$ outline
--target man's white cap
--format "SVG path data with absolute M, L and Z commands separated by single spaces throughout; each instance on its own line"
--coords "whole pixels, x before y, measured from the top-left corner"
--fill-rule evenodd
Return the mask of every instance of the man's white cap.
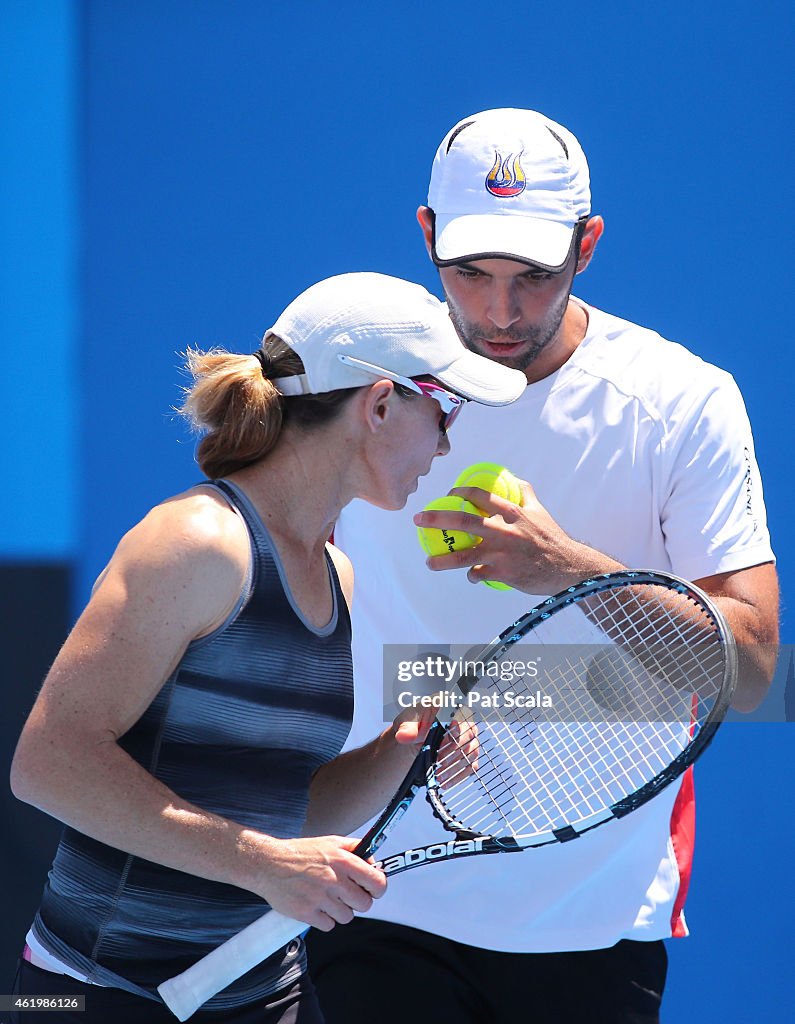
M 303 360 L 305 372 L 299 376 L 275 379 L 274 383 L 284 395 L 315 394 L 373 384 L 373 374 L 356 365 L 357 361 L 408 378 L 429 375 L 463 397 L 489 406 L 509 405 L 521 395 L 527 383 L 525 375 L 467 350 L 461 343 L 443 304 L 420 285 L 377 273 L 350 273 L 326 279 L 308 288 L 287 307 L 269 331 L 280 338 Z
M 440 266 L 476 259 L 507 258 L 530 263 L 552 271 L 560 271 L 569 256 L 578 222 L 590 214 L 589 170 L 584 153 L 573 133 L 537 111 L 506 108 L 480 112 L 460 121 L 445 137 L 435 155 L 427 203 L 435 213 L 432 258 Z

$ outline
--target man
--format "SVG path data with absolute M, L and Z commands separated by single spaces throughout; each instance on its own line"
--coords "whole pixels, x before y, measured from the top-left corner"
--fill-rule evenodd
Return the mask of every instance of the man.
M 353 504 L 342 513 L 335 537 L 362 577 L 353 618 L 358 711 L 350 743 L 381 725 L 383 695 L 377 692 L 384 643 L 475 645 L 489 640 L 539 598 L 591 575 L 625 566 L 662 569 L 695 581 L 716 599 L 744 650 L 742 679 L 734 705 L 747 711 L 761 701 L 773 671 L 764 649 L 777 639 L 777 585 L 752 437 L 740 394 L 730 376 L 658 335 L 596 309 L 571 295 L 574 278 L 588 267 L 603 231 L 602 217 L 591 215 L 588 166 L 578 142 L 568 130 L 534 111 L 493 110 L 464 119 L 447 134 L 435 156 L 427 205 L 417 212 L 427 248 L 440 273 L 451 318 L 468 348 L 526 373 L 529 385 L 519 402 L 484 419 L 476 411 L 457 427 L 455 465 L 436 468 L 420 485 L 416 508 L 447 491 L 458 470 L 477 461 L 499 462 L 527 481 L 522 508 L 478 492 L 459 491 L 492 515 L 475 530 L 484 538 L 477 548 L 428 560 L 431 569 L 469 569 L 428 575 L 409 520 Z M 690 772 L 641 809 L 575 842 L 511 857 L 476 858 L 422 869 L 395 879 L 372 916 L 310 940 L 312 968 L 328 1024 L 405 1020 L 408 1012 L 458 1023 L 495 1020 L 657 1022 L 667 966 L 663 938 L 688 934 L 683 912 L 693 849 L 694 799 Z M 383 853 L 433 842 L 441 830 L 422 801 L 415 801 Z M 434 512 L 414 516 L 417 525 L 473 529 L 462 513 Z M 498 593 L 478 583 L 500 579 L 515 589 Z

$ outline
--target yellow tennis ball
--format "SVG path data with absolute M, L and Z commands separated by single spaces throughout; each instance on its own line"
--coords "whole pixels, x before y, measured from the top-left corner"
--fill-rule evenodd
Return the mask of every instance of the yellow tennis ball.
M 418 538 L 421 546 L 427 555 L 439 555 L 474 547 L 482 541 L 481 537 L 464 531 L 422 527 L 417 527 Z M 461 497 L 453 496 L 447 496 L 434 500 L 425 506 L 424 511 L 444 510 L 461 511 L 477 515 L 483 515 L 475 506 Z
M 505 467 L 498 464 L 484 462 L 470 465 L 460 473 L 453 486 L 458 487 L 477 487 L 500 496 L 518 505 L 522 505 L 522 492 L 518 479 Z
M 522 492 L 518 479 L 505 467 L 495 463 L 481 462 L 468 467 L 461 472 L 454 483 L 454 487 L 477 487 L 498 495 L 518 505 L 522 505 Z M 500 582 L 487 580 L 483 581 L 488 587 L 498 590 L 512 590 L 510 586 Z

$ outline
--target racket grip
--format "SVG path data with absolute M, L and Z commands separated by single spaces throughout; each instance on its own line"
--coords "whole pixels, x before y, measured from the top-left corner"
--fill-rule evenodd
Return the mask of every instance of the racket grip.
M 307 924 L 274 911 L 270 911 L 206 955 L 182 973 L 167 980 L 158 986 L 158 991 L 169 1009 L 179 1021 L 186 1021 L 210 998 L 231 984 L 269 956 L 307 930 Z

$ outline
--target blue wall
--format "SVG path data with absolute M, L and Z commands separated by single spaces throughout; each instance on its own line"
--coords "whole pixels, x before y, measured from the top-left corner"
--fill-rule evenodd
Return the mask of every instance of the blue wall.
M 793 588 L 789 402 L 793 384 L 787 270 L 793 136 L 791 120 L 793 5 L 768 1 L 756 15 L 745 4 L 671 2 L 660 11 L 628 2 L 525 5 L 508 13 L 470 0 L 432 4 L 406 1 L 388 12 L 365 4 L 142 1 L 8 4 L 10 30 L 23 33 L 36 57 L 37 89 L 5 90 L 3 114 L 17 117 L 12 157 L 0 170 L 13 234 L 3 244 L 3 284 L 8 273 L 19 301 L 1 322 L 21 443 L 3 455 L 14 478 L 26 482 L 31 515 L 2 514 L 3 556 L 74 553 L 77 607 L 123 531 L 153 503 L 194 480 L 193 443 L 169 412 L 179 396 L 179 351 L 191 344 L 251 349 L 285 303 L 308 284 L 331 273 L 373 268 L 438 286 L 412 217 L 424 197 L 432 154 L 444 131 L 463 115 L 494 105 L 540 108 L 575 131 L 590 158 L 595 209 L 608 224 L 594 264 L 579 281 L 579 294 L 600 307 L 657 329 L 735 373 L 751 412 L 785 594 L 784 638 L 795 640 L 787 599 Z M 699 770 L 699 842 L 689 917 L 694 936 L 673 946 L 666 1021 L 778 1019 L 792 996 L 783 952 L 792 946 L 783 917 L 794 830 L 775 836 L 775 802 L 763 787 L 788 772 L 793 741 L 787 726 L 738 725 L 725 729 Z M 80 133 L 82 259 L 78 287 L 73 217 L 74 139 Z M 3 73 L 26 80 L 31 58 Z M 79 396 L 79 459 L 71 433 Z M 76 306 L 80 317 L 79 358 L 74 347 Z
M 12 429 L 0 447 L 0 473 L 14 499 L 0 502 L 0 560 L 70 559 L 76 554 L 77 495 L 79 483 L 76 437 L 78 393 L 77 378 L 78 253 L 77 224 L 78 64 L 75 7 L 67 0 L 5 0 L 0 11 L 0 221 L 0 341 L 3 369 L 3 407 L 6 431 Z
M 621 2 L 598 14 L 591 4 L 573 3 L 550 15 L 546 5 L 502 17 L 469 0 L 455 5 L 404 3 L 396 13 L 377 13 L 368 4 L 144 3 L 84 4 L 85 144 L 83 348 L 88 400 L 82 420 L 85 489 L 93 496 L 82 512 L 81 593 L 107 558 L 120 526 L 133 522 L 150 503 L 192 477 L 191 445 L 167 414 L 178 393 L 177 352 L 189 343 L 223 343 L 249 349 L 286 301 L 315 279 L 345 270 L 374 268 L 436 284 L 412 215 L 424 197 L 431 157 L 443 132 L 463 114 L 494 105 L 535 105 L 579 134 L 592 165 L 594 202 L 608 224 L 597 259 L 578 285 L 585 298 L 684 342 L 734 372 L 746 396 L 757 434 L 772 520 L 783 526 L 790 487 L 783 402 L 791 366 L 785 330 L 785 182 L 794 152 L 788 112 L 791 16 L 782 3 L 756 18 L 739 5 L 673 3 L 662 16 Z M 792 543 L 779 526 L 776 543 L 786 566 Z

